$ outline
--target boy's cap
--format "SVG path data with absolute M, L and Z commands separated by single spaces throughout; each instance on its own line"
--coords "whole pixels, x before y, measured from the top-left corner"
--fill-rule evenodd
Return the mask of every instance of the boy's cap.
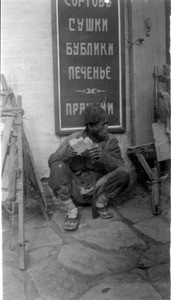
M 90 124 L 90 123 L 95 124 L 102 120 L 107 121 L 108 121 L 108 115 L 101 106 L 97 105 L 98 104 L 95 104 L 87 106 L 83 114 L 84 120 L 85 125 Z

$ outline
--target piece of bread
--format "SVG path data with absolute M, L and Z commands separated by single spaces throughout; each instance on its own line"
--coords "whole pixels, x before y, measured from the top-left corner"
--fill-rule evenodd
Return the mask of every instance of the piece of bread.
M 70 141 L 69 142 L 70 145 L 77 153 L 79 155 L 86 151 L 87 150 L 91 149 L 93 145 L 93 144 L 92 140 L 88 137 L 87 137 L 84 139 L 81 137 L 77 139 L 75 138 Z

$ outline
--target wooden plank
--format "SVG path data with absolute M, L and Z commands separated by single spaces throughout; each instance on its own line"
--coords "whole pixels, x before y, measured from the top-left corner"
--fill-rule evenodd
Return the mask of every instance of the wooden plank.
M 157 159 L 158 162 L 166 160 L 171 159 L 171 145 L 169 142 L 169 136 L 166 132 L 165 124 L 164 124 L 160 122 L 156 122 L 158 123 L 153 123 L 152 128 L 153 128 L 153 132 L 155 147 L 156 151 Z
M 137 157 L 142 166 L 149 177 L 150 180 L 152 180 L 152 172 L 150 168 L 143 155 L 141 154 L 136 154 Z
M 150 69 L 149 65 L 146 73 L 146 62 L 145 58 L 146 54 L 146 39 L 141 43 L 136 43 L 132 45 L 132 50 L 134 53 L 134 83 L 135 91 L 134 89 L 135 99 L 135 113 L 136 117 L 135 122 L 135 128 L 136 132 L 135 135 L 136 139 L 135 144 L 140 144 L 140 143 L 144 144 L 150 142 L 153 140 L 149 137 L 150 131 L 146 128 L 150 126 L 146 123 L 147 113 L 147 109 L 148 111 L 147 104 L 149 108 L 150 103 L 147 99 L 151 90 L 147 89 L 146 86 L 149 85 L 149 75 Z M 133 43 L 139 38 L 144 38 L 144 34 L 142 32 L 142 28 L 144 28 L 144 15 L 143 17 L 144 12 L 145 0 L 141 1 L 132 1 L 133 13 Z M 148 81 L 147 79 L 148 76 Z M 149 111 L 150 113 L 150 108 Z
M 135 153 L 152 152 L 154 151 L 154 145 L 153 143 L 150 143 L 146 144 L 140 145 L 129 147 L 127 150 L 127 152 L 128 154 Z
M 154 99 L 153 95 L 154 89 L 154 81 L 153 77 L 154 67 L 156 64 L 160 70 L 165 60 L 165 5 L 164 1 L 156 0 L 147 1 L 145 0 L 136 1 L 130 1 L 132 5 L 132 18 L 133 22 L 132 27 L 132 38 L 131 42 L 133 43 L 131 49 L 133 57 L 133 79 L 131 77 L 131 85 L 133 81 L 134 89 L 131 96 L 133 96 L 134 104 L 131 98 L 133 107 L 130 109 L 134 111 L 135 118 L 134 119 L 135 137 L 134 144 L 144 144 L 153 141 L 152 123 L 154 122 L 154 114 L 153 103 Z M 151 30 L 148 36 L 146 36 L 146 29 L 145 25 L 149 17 L 151 21 Z M 145 39 L 142 43 L 134 42 L 139 38 Z M 157 21 L 161 19 L 161 22 Z

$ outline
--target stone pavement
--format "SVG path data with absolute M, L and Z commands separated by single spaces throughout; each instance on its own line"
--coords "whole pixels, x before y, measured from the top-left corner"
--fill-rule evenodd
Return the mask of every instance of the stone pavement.
M 56 203 L 54 213 L 48 224 L 40 214 L 38 205 L 34 202 L 27 204 L 26 211 L 25 229 L 28 242 L 26 246 L 27 266 L 26 271 L 20 271 L 18 265 L 18 249 L 14 247 L 16 243 L 17 229 L 13 227 L 13 237 L 11 237 L 10 221 L 8 216 L 3 217 L 3 300 L 144 300 L 170 299 L 170 268 L 169 264 L 170 236 L 170 229 L 169 196 L 164 187 L 161 202 L 162 213 L 156 217 L 152 215 L 150 207 L 150 196 L 143 187 L 139 186 L 131 191 L 126 193 L 110 208 L 114 215 L 112 219 L 107 220 L 99 219 L 92 219 L 90 207 L 80 207 L 80 224 L 78 230 L 74 232 L 65 232 L 62 227 L 65 216 L 65 212 L 60 202 Z M 14 250 L 9 250 L 9 240 Z

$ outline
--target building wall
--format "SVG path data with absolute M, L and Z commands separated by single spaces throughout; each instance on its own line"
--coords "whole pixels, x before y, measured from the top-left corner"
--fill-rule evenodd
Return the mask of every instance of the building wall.
M 34 158 L 40 177 L 49 175 L 49 169 L 47 163 L 49 155 L 57 149 L 64 137 L 55 136 L 53 80 L 52 46 L 51 23 L 51 0 L 2 0 L 2 64 L 1 73 L 3 73 L 9 86 L 11 86 L 15 93 L 22 96 L 22 105 L 25 112 L 24 119 L 24 124 L 25 130 Z M 127 149 L 131 144 L 131 112 L 132 108 L 130 102 L 130 66 L 129 45 L 125 41 L 126 59 L 126 125 L 127 129 L 126 133 L 117 135 L 122 151 L 123 156 L 126 161 L 126 166 L 131 172 L 132 166 L 126 154 Z M 125 0 L 125 13 L 126 33 L 125 37 L 128 41 L 128 18 L 127 1 Z M 146 1 L 144 0 L 133 0 L 136 1 Z M 135 14 L 136 23 L 138 21 Z M 139 14 L 142 13 L 140 8 Z M 142 81 L 142 77 L 138 80 Z M 148 89 L 153 88 L 148 86 Z
M 131 50 L 130 48 L 132 59 L 131 63 L 132 73 L 132 83 L 133 87 L 131 95 L 131 105 L 134 110 L 133 123 L 132 129 L 133 133 L 133 144 L 138 145 L 153 142 L 152 123 L 154 123 L 154 77 L 153 79 L 154 68 L 156 65 L 161 73 L 164 64 L 166 64 L 166 51 L 165 6 L 165 0 L 132 0 L 130 3 L 131 15 L 132 21 L 130 26 L 131 30 Z M 143 39 L 143 41 L 139 43 L 139 39 Z
M 15 93 L 22 95 L 22 105 L 25 112 L 24 119 L 24 125 L 26 133 L 34 158 L 40 176 L 44 176 L 48 171 L 47 160 L 50 154 L 59 146 L 60 140 L 54 133 L 54 108 L 53 85 L 52 45 L 51 32 L 51 0 L 3 0 L 2 7 L 2 70 L 7 82 L 13 89 Z

